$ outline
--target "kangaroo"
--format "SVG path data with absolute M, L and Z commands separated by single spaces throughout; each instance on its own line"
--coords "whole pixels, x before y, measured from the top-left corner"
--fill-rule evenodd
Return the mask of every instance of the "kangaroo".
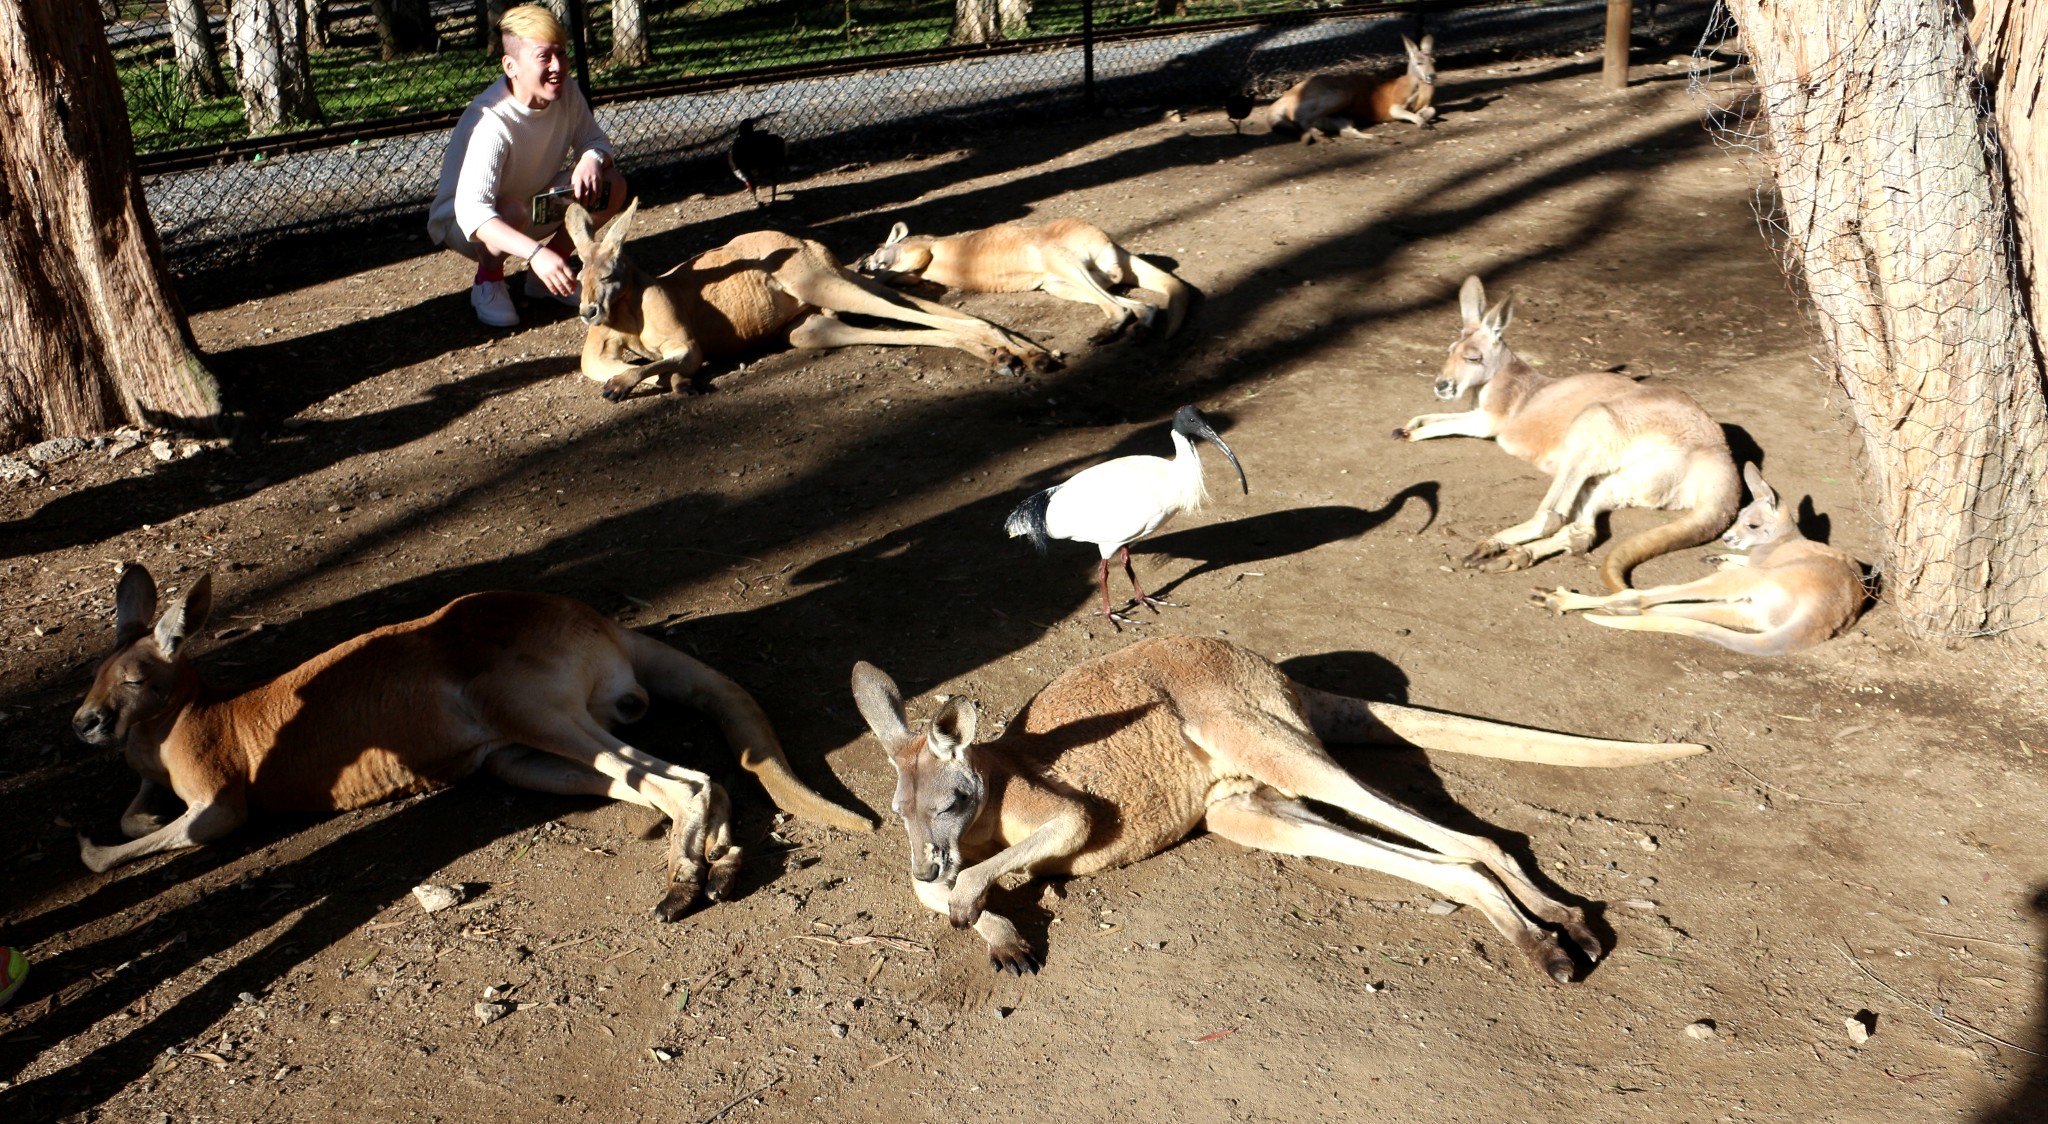
M 204 683 L 189 659 L 189 645 L 211 612 L 211 577 L 201 577 L 156 619 L 157 587 L 145 567 L 129 564 L 118 582 L 116 649 L 100 666 L 72 725 L 78 738 L 98 748 L 122 746 L 142 785 L 119 822 L 130 843 L 101 847 L 80 834 L 81 858 L 96 873 L 154 853 L 215 842 L 242 825 L 252 810 L 338 812 L 445 786 L 483 767 L 513 785 L 554 793 L 604 795 L 657 809 L 671 820 L 667 889 L 655 912 L 664 921 L 683 916 L 701 892 L 714 901 L 730 892 L 742 855 L 731 839 L 727 796 L 707 775 L 656 758 L 611 735 L 609 727 L 641 718 L 653 693 L 701 708 L 717 721 L 742 765 L 757 775 L 780 807 L 846 830 L 873 830 L 872 820 L 828 801 L 796 779 L 765 716 L 749 694 L 724 675 L 569 598 L 506 591 L 461 596 L 428 616 L 368 631 L 261 685 L 234 692 Z
M 636 198 L 599 239 L 587 211 L 572 203 L 564 223 L 583 261 L 579 316 L 589 326 L 581 359 L 582 374 L 604 385 L 603 397 L 619 402 L 650 378 L 665 390 L 674 376 L 693 380 L 709 358 L 744 354 L 779 340 L 802 350 L 860 345 L 946 347 L 963 351 L 1002 369 L 1051 370 L 1057 365 L 1049 352 L 988 322 L 938 303 L 891 291 L 847 269 L 818 242 L 772 231 L 743 234 L 654 278 L 625 255 L 622 246 L 638 207 Z M 922 329 L 854 327 L 836 319 L 841 312 L 921 325 Z
M 1433 129 L 1437 112 L 1432 105 L 1436 81 L 1432 35 L 1425 35 L 1419 44 L 1403 35 L 1407 64 L 1405 73 L 1395 78 L 1366 72 L 1317 74 L 1293 85 L 1268 107 L 1268 120 L 1272 130 L 1299 132 L 1303 143 L 1314 143 L 1319 134 L 1363 138 L 1362 126 L 1398 120 Z
M 1462 565 L 1492 571 L 1521 570 L 1555 554 L 1588 552 L 1600 514 L 1628 506 L 1686 511 L 1680 519 L 1621 540 L 1611 549 L 1599 572 L 1611 593 L 1627 589 L 1629 571 L 1644 560 L 1710 540 L 1729 526 L 1739 506 L 1740 482 L 1721 427 L 1688 395 L 1677 388 L 1644 386 L 1622 375 L 1603 372 L 1552 378 L 1539 373 L 1507 347 L 1502 337 L 1512 318 L 1511 296 L 1487 312 L 1481 279 L 1471 275 L 1459 291 L 1463 326 L 1434 385 L 1435 397 L 1450 401 L 1477 387 L 1476 408 L 1463 412 L 1418 415 L 1393 434 L 1412 442 L 1448 436 L 1492 437 L 1503 450 L 1553 476 L 1550 486 L 1532 519 L 1499 532 L 1470 552 Z
M 1111 321 L 1091 342 L 1106 344 L 1132 330 L 1141 335 L 1158 328 L 1159 305 L 1110 293 L 1110 286 L 1129 284 L 1164 295 L 1166 320 L 1160 338 L 1170 338 L 1184 322 L 1189 302 L 1189 289 L 1180 279 L 1120 246 L 1098 227 L 1078 219 L 1064 218 L 1037 225 L 1011 223 L 948 237 L 909 234 L 907 224 L 896 222 L 883 243 L 856 267 L 885 281 L 920 279 L 946 288 L 975 292 L 1044 292 L 1067 300 L 1098 305 Z
M 1707 561 L 1722 569 L 1714 575 L 1680 584 L 1625 590 L 1605 596 L 1586 596 L 1562 588 L 1535 592 L 1533 602 L 1560 613 L 1586 611 L 1585 619 L 1610 628 L 1664 632 L 1696 637 L 1748 655 L 1775 656 L 1805 650 L 1840 634 L 1854 622 L 1868 598 L 1857 561 L 1844 551 L 1804 538 L 1790 509 L 1783 507 L 1754 464 L 1745 464 L 1742 471 L 1753 497 L 1722 540 L 1730 547 L 1749 551 L 1746 555 L 1709 555 Z
M 1389 743 L 1560 765 L 1621 766 L 1666 761 L 1705 751 L 1704 745 L 1616 742 L 1568 736 L 1331 694 L 1295 683 L 1269 661 L 1227 641 L 1189 636 L 1148 639 L 1072 668 L 1041 689 L 992 744 L 974 745 L 979 713 L 972 700 L 951 698 L 922 734 L 911 734 L 898 688 L 886 674 L 864 661 L 853 668 L 853 692 L 861 714 L 890 757 L 897 779 L 892 808 L 908 828 L 914 893 L 925 906 L 982 935 L 996 971 L 1036 972 L 1041 963 L 1010 921 L 984 908 L 994 881 L 1007 873 L 1078 875 L 1125 865 L 1158 853 L 1202 828 L 1245 846 L 1348 863 L 1418 882 L 1443 897 L 1475 908 L 1551 979 L 1568 983 L 1575 973 L 1571 957 L 1528 914 L 1556 927 L 1591 961 L 1604 951 L 1579 910 L 1545 896 L 1511 856 L 1490 840 L 1451 831 L 1363 787 L 1332 759 L 1320 741 Z M 1396 844 L 1343 827 L 1318 816 L 1303 800 L 1330 804 L 1421 845 Z

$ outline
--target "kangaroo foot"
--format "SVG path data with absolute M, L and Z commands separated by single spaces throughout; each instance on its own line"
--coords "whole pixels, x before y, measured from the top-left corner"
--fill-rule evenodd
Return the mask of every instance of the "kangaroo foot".
M 1567 598 L 1574 595 L 1572 591 L 1560 587 L 1555 589 L 1547 590 L 1540 588 L 1533 590 L 1530 596 L 1531 603 L 1561 616 L 1568 611 L 1565 606 Z
M 710 859 L 704 883 L 704 893 L 707 900 L 714 902 L 730 900 L 744 855 L 739 847 L 728 847 L 720 854 Z
M 1576 966 L 1569 954 L 1548 933 L 1533 933 L 1526 938 L 1517 942 L 1521 946 L 1521 950 L 1540 971 L 1557 983 L 1572 983 L 1576 976 Z

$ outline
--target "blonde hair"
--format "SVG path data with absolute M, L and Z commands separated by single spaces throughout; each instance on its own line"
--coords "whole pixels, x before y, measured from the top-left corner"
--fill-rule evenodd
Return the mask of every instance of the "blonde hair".
M 532 42 L 542 42 L 567 47 L 567 32 L 552 11 L 540 4 L 526 4 L 506 10 L 498 22 L 502 41 L 505 37 L 516 37 Z M 510 47 L 502 47 L 506 53 L 510 53 Z

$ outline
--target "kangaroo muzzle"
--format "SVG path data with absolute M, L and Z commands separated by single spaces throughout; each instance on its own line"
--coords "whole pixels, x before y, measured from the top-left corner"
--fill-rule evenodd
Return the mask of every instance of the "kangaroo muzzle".
M 75 735 L 86 744 L 102 748 L 113 744 L 117 739 L 117 721 L 112 711 L 102 708 L 82 708 L 75 714 L 72 724 Z
M 1457 398 L 1461 390 L 1455 381 L 1447 378 L 1439 378 L 1434 385 L 1434 395 L 1441 400 L 1451 400 Z

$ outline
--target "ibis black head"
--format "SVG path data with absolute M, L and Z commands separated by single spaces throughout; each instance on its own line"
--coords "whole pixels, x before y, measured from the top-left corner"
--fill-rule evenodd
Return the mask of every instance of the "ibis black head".
M 1203 414 L 1191 404 L 1180 408 L 1175 414 L 1172 429 L 1191 441 L 1200 440 L 1213 445 L 1229 460 L 1238 473 L 1241 485 L 1245 494 L 1249 492 L 1248 483 L 1243 469 L 1234 453 L 1209 424 Z

